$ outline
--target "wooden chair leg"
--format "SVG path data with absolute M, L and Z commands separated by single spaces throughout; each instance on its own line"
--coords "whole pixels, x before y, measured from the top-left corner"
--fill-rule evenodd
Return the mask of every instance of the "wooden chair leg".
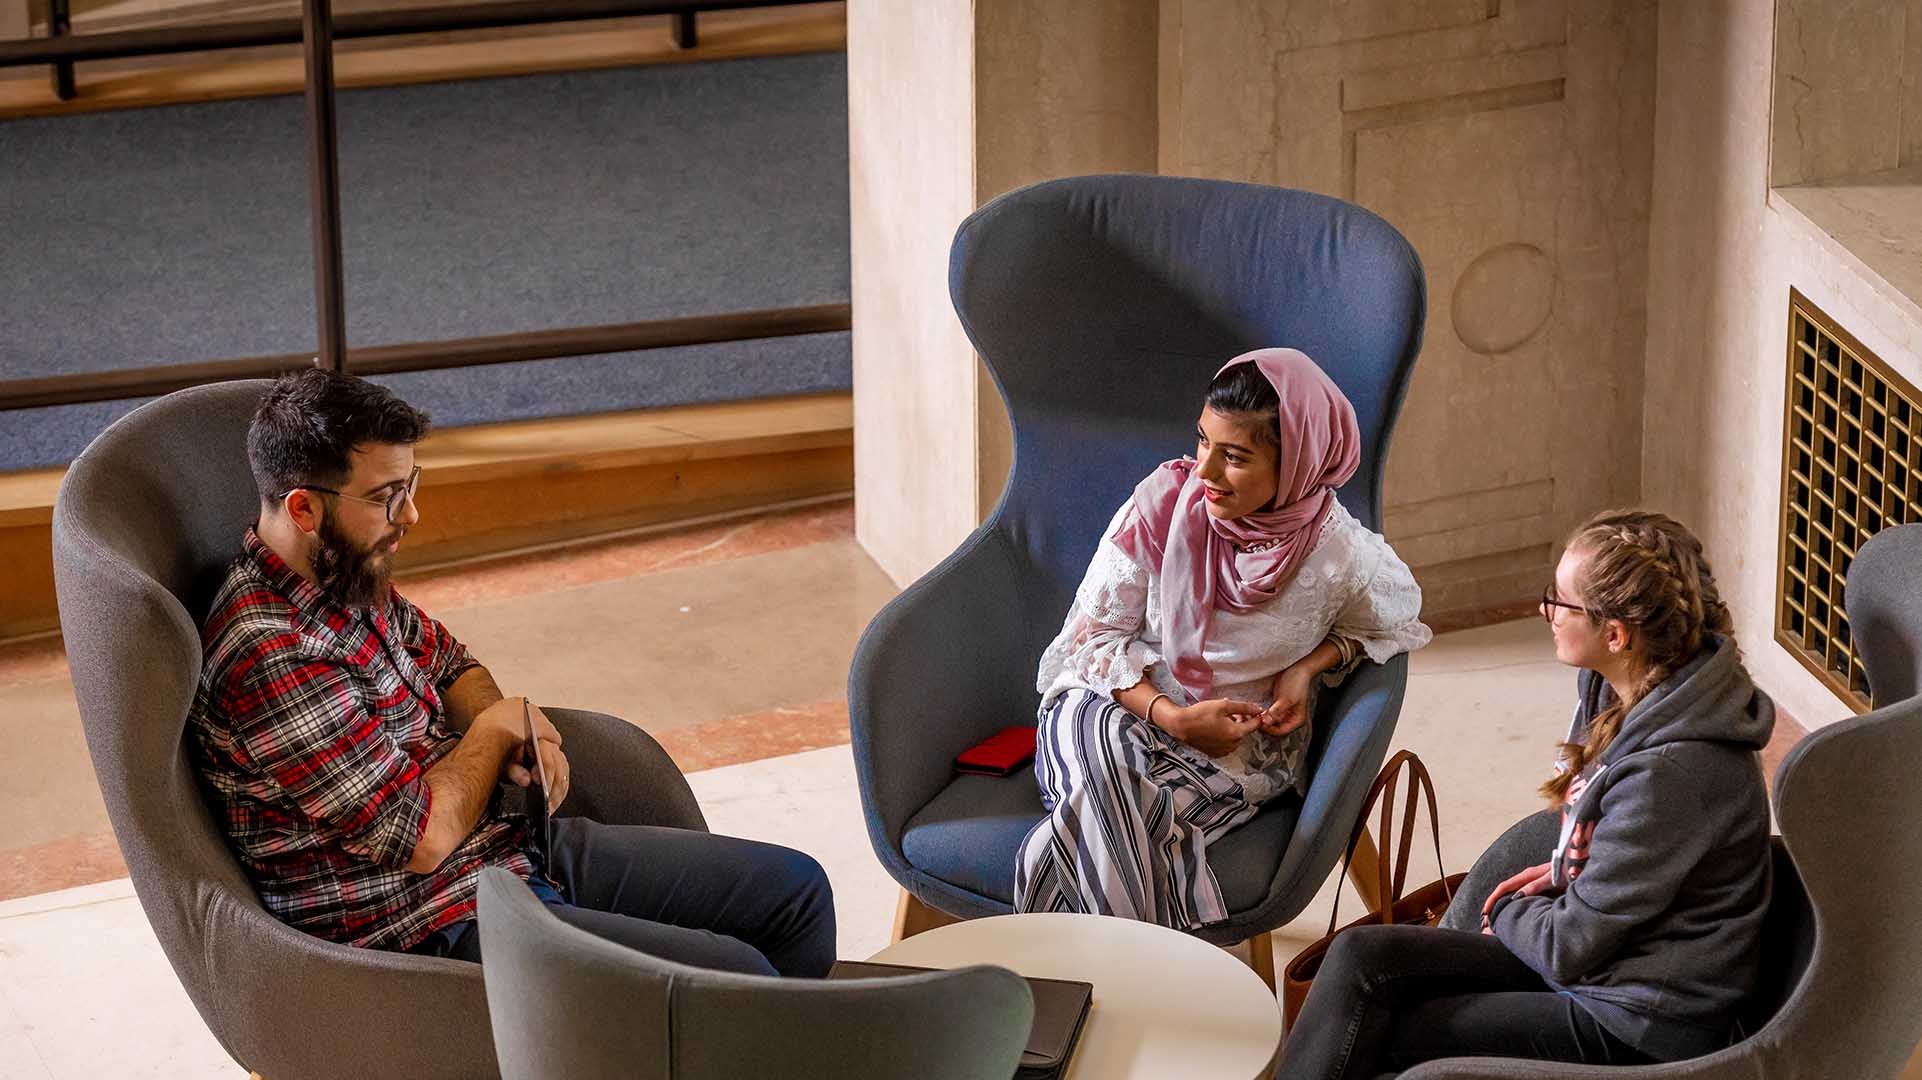
M 926 931 L 963 921 L 957 917 L 928 906 L 903 887 L 899 894 L 891 941 L 896 942 Z
M 1349 866 L 1349 880 L 1366 910 L 1372 911 L 1380 907 L 1382 901 L 1376 881 L 1377 850 L 1369 831 L 1364 826 L 1357 839 L 1353 856 Z
M 1272 937 L 1271 932 L 1263 932 L 1249 938 L 1243 943 L 1248 949 L 1248 963 L 1251 969 L 1262 981 L 1273 994 L 1277 989 Z

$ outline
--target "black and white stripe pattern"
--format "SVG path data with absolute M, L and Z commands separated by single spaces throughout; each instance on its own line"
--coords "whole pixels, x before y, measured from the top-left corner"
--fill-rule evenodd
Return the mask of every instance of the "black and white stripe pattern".
M 1256 814 L 1237 779 L 1103 694 L 1075 688 L 1055 699 L 1039 724 L 1036 773 L 1050 815 L 1024 838 L 1017 869 L 1015 911 L 1062 911 L 1114 915 L 1184 929 L 1219 921 L 1229 915 L 1205 856 L 1208 844 Z

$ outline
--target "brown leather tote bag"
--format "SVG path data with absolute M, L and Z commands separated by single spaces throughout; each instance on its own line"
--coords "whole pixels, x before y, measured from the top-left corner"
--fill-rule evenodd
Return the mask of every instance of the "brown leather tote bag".
M 1338 888 L 1327 934 L 1299 953 L 1285 968 L 1282 989 L 1283 1009 L 1286 1022 L 1291 1029 L 1333 939 L 1352 928 L 1373 923 L 1434 926 L 1439 921 L 1467 874 L 1448 875 L 1441 860 L 1437 803 L 1432 777 L 1417 755 L 1405 750 L 1395 753 L 1381 770 L 1355 823 L 1342 863 L 1344 879 L 1371 811 L 1379 805 L 1381 842 L 1375 857 L 1376 896 L 1382 898 L 1380 907 L 1354 922 L 1336 929 L 1340 897 Z M 1408 893 L 1403 893 L 1416 820 L 1417 800 L 1425 795 L 1440 878 Z M 1398 844 L 1391 848 L 1393 813 L 1400 776 L 1405 771 L 1409 777 Z M 1392 878 L 1390 872 L 1391 850 L 1394 864 Z

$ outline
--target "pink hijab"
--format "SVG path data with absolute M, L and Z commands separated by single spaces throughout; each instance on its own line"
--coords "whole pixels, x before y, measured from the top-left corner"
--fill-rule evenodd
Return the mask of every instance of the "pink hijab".
M 1273 507 L 1226 522 L 1209 516 L 1193 457 L 1165 462 L 1136 486 L 1133 513 L 1126 515 L 1111 540 L 1140 565 L 1156 568 L 1160 577 L 1164 646 L 1176 680 L 1199 702 L 1211 693 L 1214 675 L 1202 654 L 1215 610 L 1246 612 L 1278 596 L 1316 545 L 1336 488 L 1353 476 L 1359 465 L 1359 430 L 1353 407 L 1340 390 L 1306 354 L 1292 348 L 1270 348 L 1244 353 L 1219 369 L 1254 362 L 1279 396 L 1278 492 Z

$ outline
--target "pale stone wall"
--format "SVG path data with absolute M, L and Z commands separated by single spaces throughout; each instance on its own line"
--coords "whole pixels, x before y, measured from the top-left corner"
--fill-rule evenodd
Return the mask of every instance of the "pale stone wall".
M 1875 279 L 1857 259 L 1768 188 L 1772 125 L 1779 133 L 1782 115 L 1771 112 L 1774 5 L 1768 0 L 1672 0 L 1662 5 L 1650 271 L 1643 483 L 1647 502 L 1671 511 L 1702 533 L 1735 616 L 1749 665 L 1764 688 L 1804 725 L 1817 726 L 1850 714 L 1848 709 L 1772 639 L 1780 524 L 1788 291 L 1793 285 L 1911 382 L 1922 383 L 1922 311 Z
M 852 0 L 848 5 L 849 133 L 857 538 L 886 573 L 903 585 L 929 568 L 976 524 L 975 360 L 947 302 L 946 262 L 954 227 L 974 208 L 973 3 L 969 0 Z
M 1244 180 L 1314 190 L 1351 200 L 1384 216 L 1414 243 L 1427 272 L 1430 307 L 1423 349 L 1386 473 L 1386 533 L 1422 580 L 1430 613 L 1510 602 L 1532 595 L 1550 575 L 1556 544 L 1588 512 L 1638 498 L 1656 10 L 1653 0 L 1450 0 L 1419 4 L 1388 0 L 1163 0 L 1160 165 L 1163 172 Z
M 869 0 L 854 0 L 848 13 L 854 126 L 857 485 L 861 539 L 897 580 L 908 580 L 940 559 L 972 524 L 958 505 L 966 491 L 976 521 L 997 499 L 1009 460 L 1007 421 L 983 369 L 957 349 L 938 256 L 961 213 L 961 154 L 973 155 L 969 206 L 1042 177 L 1101 171 L 1156 171 L 1272 183 L 1337 194 L 1380 212 L 1413 240 L 1429 273 L 1431 308 L 1425 348 L 1388 465 L 1388 532 L 1421 576 L 1433 612 L 1525 599 L 1550 573 L 1555 545 L 1581 515 L 1638 496 L 1655 0 L 1446 0 L 1413 6 L 1396 0 L 980 0 L 971 19 L 947 0 L 911 22 Z M 972 121 L 952 119 L 958 57 L 971 63 Z M 883 146 L 862 133 L 886 122 L 914 129 L 914 142 Z M 882 225 L 869 214 L 910 214 L 923 206 L 939 220 Z M 903 400 L 948 411 L 879 411 Z M 883 78 L 928 65 L 924 79 Z
M 1831 178 L 1887 170 L 1922 159 L 1922 0 L 1864 3 L 1847 0 L 1780 0 L 1776 7 L 1772 108 L 1771 184 L 1778 187 Z

